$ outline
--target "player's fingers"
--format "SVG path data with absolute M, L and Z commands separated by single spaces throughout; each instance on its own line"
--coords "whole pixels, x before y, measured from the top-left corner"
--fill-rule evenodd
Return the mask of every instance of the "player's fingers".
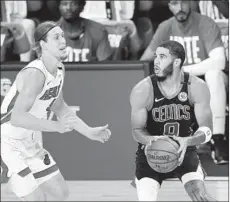
M 105 138 L 104 140 L 106 143 L 109 139 L 110 138 Z
M 76 121 L 75 119 L 68 119 L 66 122 L 66 124 L 73 125 L 77 122 Z
M 105 143 L 105 139 L 101 139 L 100 141 L 101 143 Z
M 181 163 L 178 165 L 181 165 L 184 159 L 185 154 L 186 150 L 186 149 L 185 147 L 181 154 L 179 162 Z
M 66 126 L 65 128 L 65 132 L 69 132 L 73 130 L 74 129 L 70 126 Z
M 182 159 L 180 157 L 178 160 L 178 165 L 179 167 L 182 163 Z
M 109 137 L 109 133 L 106 131 L 107 132 L 103 131 L 101 133 L 101 138 L 99 139 L 103 139 L 101 140 L 105 142 L 108 141 Z
M 70 112 L 69 112 L 65 114 L 60 118 L 66 118 L 70 116 Z
M 101 127 L 101 130 L 106 130 L 109 126 L 107 123 L 106 125 Z
M 144 149 L 145 156 L 147 156 L 147 144 Z
M 184 147 L 183 143 L 182 145 L 181 143 L 180 146 L 177 152 L 179 155 L 181 153 Z
M 153 136 L 150 142 L 150 144 L 151 146 L 152 142 L 156 141 L 160 138 L 156 136 Z
M 148 149 L 151 145 L 152 144 L 148 144 L 146 145 L 145 145 L 144 149 L 145 155 L 147 155 L 147 151 Z
M 75 121 L 76 123 L 77 119 L 77 118 L 73 116 L 72 117 L 68 117 L 67 120 L 68 121 Z
M 108 129 L 107 129 L 109 137 L 110 135 L 111 137 L 111 131 Z
M 108 139 L 109 137 L 110 139 L 111 133 L 112 132 L 108 129 L 106 129 Z
M 106 135 L 108 136 L 105 136 L 104 140 L 105 138 L 105 141 L 108 141 L 110 137 L 111 136 Z
M 164 136 L 160 136 L 155 139 L 157 140 L 162 139 L 166 139 L 166 137 Z
M 74 121 L 67 121 L 69 122 L 65 122 L 65 125 L 69 127 L 73 127 L 74 126 L 76 122 Z
M 170 137 L 177 141 L 180 139 L 176 136 L 174 136 Z

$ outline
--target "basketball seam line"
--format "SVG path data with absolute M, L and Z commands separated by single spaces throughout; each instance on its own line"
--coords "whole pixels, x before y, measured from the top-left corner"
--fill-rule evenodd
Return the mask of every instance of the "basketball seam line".
M 164 141 L 168 142 L 176 149 L 177 149 L 170 141 L 162 139 Z M 169 138 L 177 144 L 179 145 L 177 146 L 180 146 L 179 143 L 178 143 L 174 140 L 171 138 L 173 137 L 169 137 Z
M 170 153 L 176 155 L 179 159 L 178 155 L 172 152 L 164 150 L 156 149 L 149 149 L 146 151 L 162 151 Z

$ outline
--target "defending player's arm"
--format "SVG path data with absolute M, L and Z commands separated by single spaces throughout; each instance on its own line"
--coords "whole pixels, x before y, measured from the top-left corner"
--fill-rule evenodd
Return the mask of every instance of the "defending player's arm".
M 60 119 L 63 117 L 71 117 L 75 120 L 72 124 L 72 128 L 78 132 L 92 140 L 96 140 L 101 142 L 103 143 L 109 139 L 111 134 L 110 130 L 108 129 L 108 125 L 103 126 L 99 127 L 92 127 L 88 126 L 85 122 L 78 117 L 74 111 L 70 109 L 70 108 L 65 102 L 63 98 L 63 92 L 61 92 L 58 98 L 54 104 L 51 109 Z
M 131 112 L 131 119 L 132 131 L 133 137 L 135 141 L 145 145 L 151 144 L 151 142 L 154 138 L 154 136 L 150 136 L 146 129 L 147 121 L 148 107 L 153 99 L 153 93 L 151 93 L 151 84 L 145 79 L 136 85 L 133 89 L 130 96 Z
M 20 127 L 31 130 L 40 131 L 58 132 L 62 133 L 68 131 L 68 124 L 70 123 L 64 122 L 60 122 L 36 118 L 36 117 L 29 113 L 28 113 L 31 108 L 33 105 L 36 98 L 42 90 L 45 82 L 45 77 L 41 71 L 34 68 L 30 68 L 26 70 L 25 70 L 18 75 L 17 80 L 17 88 L 19 92 L 19 94 L 16 100 L 12 111 L 11 118 L 11 124 L 17 127 Z

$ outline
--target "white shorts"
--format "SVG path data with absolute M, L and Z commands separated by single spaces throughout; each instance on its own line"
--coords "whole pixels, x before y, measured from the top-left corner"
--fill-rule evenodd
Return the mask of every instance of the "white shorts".
M 48 151 L 43 148 L 41 143 L 36 137 L 36 133 L 33 134 L 24 139 L 15 139 L 4 136 L 5 135 L 1 136 L 1 178 L 4 173 L 3 169 L 7 170 L 6 177 L 10 179 L 7 182 L 16 196 L 21 197 L 25 196 L 29 194 L 35 190 L 39 185 L 53 177 L 55 175 L 59 173 L 59 170 L 54 160 Z

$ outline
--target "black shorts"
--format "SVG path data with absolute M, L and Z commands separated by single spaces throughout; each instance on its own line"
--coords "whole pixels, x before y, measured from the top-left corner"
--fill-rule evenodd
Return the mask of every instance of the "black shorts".
M 201 165 L 200 162 L 198 155 L 196 150 L 192 149 L 188 149 L 186 152 L 183 163 L 181 165 L 171 172 L 167 173 L 159 173 L 153 170 L 149 165 L 146 159 L 147 158 L 144 158 L 136 157 L 136 172 L 135 174 L 137 179 L 139 180 L 145 177 L 151 178 L 159 182 L 160 185 L 164 179 L 173 178 L 178 177 L 181 181 L 181 178 L 184 174 L 197 171 L 199 165 Z M 206 174 L 203 168 L 202 169 L 205 177 Z

